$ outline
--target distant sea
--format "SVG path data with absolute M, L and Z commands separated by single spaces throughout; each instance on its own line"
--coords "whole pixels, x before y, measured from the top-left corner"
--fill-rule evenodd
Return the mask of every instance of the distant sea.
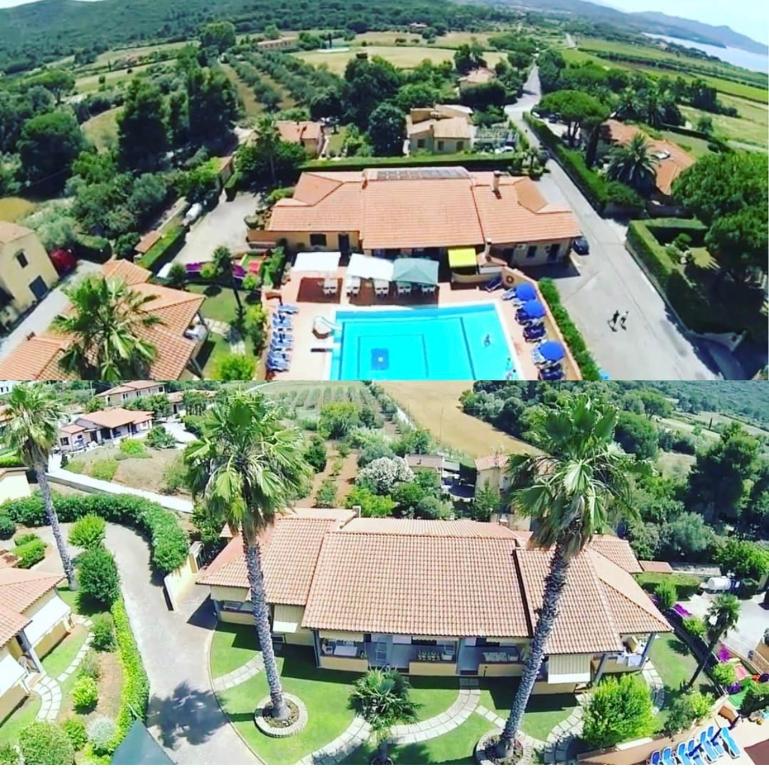
M 720 47 L 670 36 L 664 35 L 647 33 L 647 36 L 663 40 L 688 47 L 695 48 L 731 64 L 751 70 L 765 73 L 769 72 L 769 54 L 759 54 L 732 47 Z

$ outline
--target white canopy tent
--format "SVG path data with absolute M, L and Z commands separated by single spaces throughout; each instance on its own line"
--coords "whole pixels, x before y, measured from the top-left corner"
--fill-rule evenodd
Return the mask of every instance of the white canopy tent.
M 319 251 L 315 252 L 301 252 L 297 254 L 294 264 L 291 268 L 292 272 L 325 273 L 333 274 L 337 271 L 341 257 L 341 252 L 330 252 Z
M 386 282 L 392 281 L 393 275 L 393 262 L 385 259 L 353 253 L 350 257 L 347 273 L 348 277 L 355 277 L 377 281 Z

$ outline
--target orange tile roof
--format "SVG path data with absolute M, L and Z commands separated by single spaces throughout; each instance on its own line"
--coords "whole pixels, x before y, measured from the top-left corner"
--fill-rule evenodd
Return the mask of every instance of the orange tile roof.
M 640 573 L 642 569 L 628 541 L 611 535 L 597 535 L 592 538 L 591 545 L 592 549 L 596 550 L 620 567 L 627 573 Z
M 670 196 L 673 183 L 681 173 L 695 163 L 695 159 L 678 145 L 667 140 L 655 139 L 650 137 L 638 127 L 624 123 L 614 119 L 609 119 L 604 125 L 610 141 L 620 144 L 628 144 L 634 136 L 640 133 L 645 137 L 652 152 L 658 155 L 659 162 L 656 166 L 656 186 L 663 194 Z
M 507 455 L 500 453 L 484 457 L 475 458 L 475 467 L 478 472 L 494 468 L 506 468 L 509 458 Z
M 23 615 L 24 611 L 63 580 L 64 576 L 37 571 L 29 571 L 11 567 L 12 568 L 0 568 L 0 646 L 2 646 L 29 623 L 29 619 Z
M 277 121 L 276 126 L 282 140 L 291 143 L 300 143 L 304 140 L 320 140 L 323 128 L 321 123 L 312 121 Z
M 116 407 L 92 412 L 84 414 L 78 418 L 108 428 L 116 428 L 128 424 L 137 424 L 145 422 L 151 419 L 153 415 L 151 411 L 135 410 L 131 410 L 120 407 Z
M 32 621 L 22 614 L 8 609 L 4 606 L 0 604 L 0 649 L 20 631 Z M 10 570 L 10 568 L 0 567 L 0 570 Z
M 132 391 L 136 391 L 144 389 L 153 388 L 158 386 L 158 382 L 153 380 L 137 380 L 135 381 L 128 381 L 116 386 L 100 392 L 98 396 L 101 397 L 114 394 L 119 394 Z
M 660 561 L 639 560 L 639 564 L 643 572 L 662 573 L 668 574 L 674 572 L 672 567 L 668 562 Z
M 359 172 L 308 172 L 302 174 L 292 197 L 281 200 L 273 208 L 268 229 L 269 233 L 344 231 L 358 233 L 364 250 L 424 247 L 483 246 L 488 238 L 495 244 L 546 242 L 576 237 L 581 230 L 569 209 L 546 203 L 535 182 L 527 178 L 501 176 L 498 194 L 493 191 L 493 173 L 470 173 L 461 167 L 445 168 L 426 168 L 404 169 L 370 169 Z
M 185 337 L 184 333 L 192 322 L 204 301 L 204 296 L 149 283 L 151 272 L 126 260 L 110 260 L 102 266 L 102 273 L 106 278 L 124 280 L 133 290 L 153 298 L 146 306 L 148 311 L 160 318 L 163 323 L 144 330 L 145 338 L 155 345 L 158 354 L 150 366 L 149 375 L 155 380 L 174 380 L 179 378 L 189 363 L 197 344 L 194 340 Z M 50 330 L 22 342 L 0 361 L 0 377 L 14 380 L 58 380 L 77 378 L 60 370 L 59 361 L 62 354 L 70 344 L 68 339 Z

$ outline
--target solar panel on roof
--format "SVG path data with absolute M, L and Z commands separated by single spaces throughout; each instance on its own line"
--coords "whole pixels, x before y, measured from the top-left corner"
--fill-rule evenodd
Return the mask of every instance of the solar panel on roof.
M 377 169 L 376 176 L 376 180 L 391 181 L 422 180 L 456 179 L 469 177 L 468 171 L 461 167 L 427 167 L 425 168 L 402 168 Z

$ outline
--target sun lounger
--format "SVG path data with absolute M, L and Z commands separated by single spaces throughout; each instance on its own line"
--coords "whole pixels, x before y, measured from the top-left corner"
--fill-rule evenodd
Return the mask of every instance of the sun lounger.
M 687 744 L 687 753 L 692 764 L 697 765 L 704 765 L 705 761 L 702 756 L 699 746 L 693 739 L 690 739 Z
M 695 737 L 695 741 L 698 743 L 702 753 L 708 762 L 716 762 L 718 759 L 718 753 L 710 743 L 708 739 L 707 733 L 704 729 Z
M 738 758 L 742 755 L 740 747 L 737 744 L 728 728 L 722 727 L 720 731 L 721 739 L 725 748 L 729 753 L 732 758 Z
M 719 733 L 714 725 L 709 725 L 707 729 L 707 737 L 709 742 L 715 750 L 719 758 L 725 754 L 725 750 Z
M 648 764 L 653 765 L 660 765 L 661 759 L 659 750 L 652 752 L 649 758 Z
M 484 287 L 486 291 L 491 292 L 496 290 L 502 286 L 502 281 L 500 277 L 495 277 L 487 283 Z
M 420 286 L 421 292 L 424 294 L 432 294 L 435 292 L 436 286 L 434 285 L 424 285 L 424 284 Z
M 677 764 L 670 747 L 667 747 L 661 751 L 661 765 L 675 765 Z
M 692 761 L 690 757 L 689 757 L 687 744 L 684 742 L 680 742 L 677 746 L 675 750 L 675 754 L 677 759 L 680 764 L 687 765 L 692 765 Z
M 503 293 L 502 297 L 501 297 L 503 301 L 510 301 L 516 297 L 516 292 L 515 287 L 508 289 Z
M 282 304 L 277 308 L 280 312 L 292 314 L 298 313 L 299 309 L 298 305 L 294 304 Z

